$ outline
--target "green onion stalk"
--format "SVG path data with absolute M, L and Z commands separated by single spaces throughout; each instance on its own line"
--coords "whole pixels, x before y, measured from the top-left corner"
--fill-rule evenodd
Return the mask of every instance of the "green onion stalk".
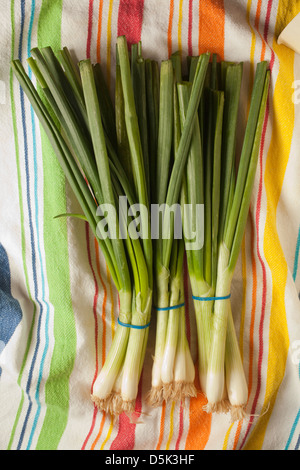
M 249 209 L 258 156 L 269 85 L 269 75 L 266 62 L 258 63 L 256 72 L 242 149 L 238 159 L 236 159 L 236 138 L 238 114 L 243 65 L 226 62 L 217 63 L 215 54 L 209 68 L 204 96 L 199 108 L 199 118 L 194 134 L 194 143 L 191 147 L 182 192 L 182 202 L 191 204 L 194 214 L 196 205 L 204 204 L 204 242 L 199 250 L 189 250 L 186 243 L 187 260 L 195 309 L 198 341 L 199 380 L 201 389 L 207 399 L 206 412 L 226 412 L 230 410 L 233 421 L 245 416 L 245 408 L 248 398 L 248 389 L 232 316 L 230 296 L 231 286 L 244 232 Z M 183 122 L 189 97 L 187 89 L 181 89 L 180 111 Z M 185 229 L 191 230 L 191 220 L 196 219 L 194 215 L 190 220 L 185 216 Z M 190 73 L 193 74 L 193 60 L 190 61 Z
M 191 97 L 187 111 L 187 118 L 181 129 L 178 108 L 178 95 L 177 86 L 182 82 L 180 54 L 176 53 L 169 59 L 162 62 L 160 73 L 160 90 L 157 139 L 157 153 L 155 167 L 155 193 L 152 199 L 153 203 L 160 207 L 164 207 L 159 222 L 160 231 L 157 238 L 154 242 L 154 271 L 155 275 L 154 300 L 154 306 L 156 310 L 156 336 L 151 388 L 148 397 L 148 401 L 151 406 L 159 406 L 164 401 L 180 401 L 187 397 L 196 396 L 196 390 L 194 385 L 195 369 L 186 335 L 185 326 L 184 288 L 183 276 L 184 243 L 178 222 L 181 218 L 180 203 L 181 186 L 190 145 L 192 140 L 194 123 L 197 118 L 198 110 L 209 60 L 209 54 L 204 54 L 200 56 L 195 68 L 195 78 L 191 87 Z
M 33 84 L 20 61 L 12 61 L 12 68 L 49 139 L 64 173 L 84 213 L 77 215 L 88 223 L 102 251 L 112 278 L 119 295 L 120 306 L 116 331 L 104 365 L 94 383 L 91 398 L 98 408 L 116 415 L 124 411 L 130 412 L 134 409 L 145 353 L 151 314 L 153 282 L 152 261 L 152 246 L 150 234 L 149 199 L 144 158 L 133 90 L 128 50 L 126 37 L 117 37 L 118 67 L 119 79 L 118 92 L 121 97 L 117 114 L 112 104 L 99 64 L 92 64 L 89 58 L 74 65 L 67 47 L 55 54 L 50 47 L 33 49 L 28 62 L 36 78 L 38 86 Z M 137 203 L 146 209 L 141 212 L 138 228 L 144 233 L 142 238 L 136 236 L 137 227 L 135 214 L 128 212 L 128 207 Z M 125 201 L 120 211 L 120 197 L 124 197 Z M 127 175 L 128 161 L 129 156 L 131 172 Z M 126 152 L 120 147 L 124 139 Z M 120 131 L 123 137 L 120 142 Z

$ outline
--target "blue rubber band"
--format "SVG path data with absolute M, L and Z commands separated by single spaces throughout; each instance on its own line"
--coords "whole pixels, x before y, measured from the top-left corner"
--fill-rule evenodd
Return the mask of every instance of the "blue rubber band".
M 185 304 L 186 303 L 181 303 L 181 304 L 173 306 L 163 307 L 153 307 L 158 311 L 166 311 L 171 310 L 178 309 L 184 306 Z
M 137 325 L 127 324 L 120 321 L 118 317 L 118 323 L 122 326 L 129 328 L 138 329 L 145 329 L 149 327 L 150 325 L 150 321 L 148 324 L 144 325 Z
M 220 297 L 199 297 L 193 296 L 191 297 L 195 300 L 202 301 L 207 301 L 224 300 L 228 299 L 232 296 L 231 295 L 230 293 L 229 295 Z

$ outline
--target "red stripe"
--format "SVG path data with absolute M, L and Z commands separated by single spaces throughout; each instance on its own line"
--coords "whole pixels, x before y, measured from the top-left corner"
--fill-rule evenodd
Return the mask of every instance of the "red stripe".
M 123 413 L 119 416 L 119 426 L 118 433 L 111 445 L 110 450 L 133 450 L 135 443 L 135 435 L 136 423 L 141 415 L 142 405 L 141 391 L 142 375 L 141 378 L 138 393 L 135 406 L 135 410 L 130 420 L 127 414 Z
M 191 57 L 193 53 L 192 40 L 192 31 L 193 13 L 193 0 L 189 0 L 189 12 L 188 31 L 188 53 Z
M 87 58 L 90 58 L 91 47 L 92 29 L 93 10 L 93 6 L 94 0 L 89 0 L 88 22 L 88 32 L 87 37 L 86 54 Z
M 267 38 L 269 30 L 269 24 L 271 12 L 272 6 L 272 0 L 269 0 L 269 1 L 267 9 L 267 19 L 264 26 L 264 39 L 266 43 L 267 45 L 268 43 Z M 274 52 L 271 48 L 272 59 L 271 59 L 274 63 Z
M 140 42 L 141 36 L 143 19 L 144 5 L 144 0 L 120 0 L 118 18 L 118 36 L 126 35 L 127 40 L 129 48 L 133 43 Z
M 259 245 L 259 231 L 261 210 L 261 206 L 263 182 L 263 155 L 267 125 L 270 111 L 269 104 L 269 98 L 267 104 L 262 135 L 260 151 L 260 168 L 259 185 L 256 215 L 257 249 L 257 253 L 260 264 L 261 264 L 263 281 L 262 284 L 262 304 L 259 331 L 259 349 L 258 368 L 257 387 L 251 410 L 251 414 L 245 435 L 241 444 L 240 448 L 242 448 L 250 431 L 252 424 L 261 388 L 261 387 L 263 352 L 263 330 L 266 307 L 266 296 L 267 288 L 266 269 Z M 267 10 L 267 12 L 264 30 L 264 40 L 267 45 L 268 43 L 267 38 L 269 29 L 269 25 L 272 6 L 272 0 L 269 0 Z M 274 65 L 275 57 L 274 51 L 270 48 L 271 54 L 271 58 L 269 66 L 271 74 Z

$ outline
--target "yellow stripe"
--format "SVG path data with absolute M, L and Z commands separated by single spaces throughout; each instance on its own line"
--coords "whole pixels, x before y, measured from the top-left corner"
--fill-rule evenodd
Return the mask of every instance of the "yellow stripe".
M 226 450 L 228 445 L 230 433 L 234 424 L 235 423 L 232 423 L 229 428 L 227 432 L 226 433 L 223 445 L 223 449 L 221 450 Z
M 168 440 L 166 446 L 166 450 L 169 450 L 172 437 L 173 437 L 174 425 L 174 414 L 175 402 L 173 401 L 171 406 L 170 417 L 170 428 Z
M 278 45 L 274 38 L 272 48 L 279 61 L 280 66 L 273 97 L 273 111 L 274 119 L 272 123 L 273 127 L 270 145 L 267 156 L 264 182 L 267 199 L 267 209 L 264 242 L 264 254 L 272 275 L 272 300 L 270 314 L 268 361 L 266 384 L 266 393 L 263 408 L 269 410 L 258 420 L 255 431 L 251 434 L 246 447 L 248 449 L 260 449 L 262 446 L 268 422 L 276 400 L 278 390 L 284 376 L 289 343 L 285 304 L 285 289 L 287 277 L 287 264 L 280 243 L 277 228 L 276 212 L 281 193 L 285 172 L 289 157 L 294 127 L 294 105 L 292 99 L 292 93 L 294 53 L 286 47 Z M 279 2 L 276 24 L 275 39 L 283 28 L 296 14 L 299 9 L 294 3 L 287 0 L 283 0 Z
M 178 27 L 178 49 L 181 55 L 182 51 L 182 29 L 183 11 L 183 0 L 180 0 L 179 4 L 179 8 Z
M 104 450 L 105 445 L 108 441 L 111 435 L 114 425 L 114 420 L 112 417 L 111 420 L 110 425 L 107 436 L 106 437 L 101 446 L 100 450 Z
M 250 14 L 252 2 L 252 0 L 248 0 L 247 5 L 247 21 L 250 27 L 252 36 L 251 46 L 250 53 L 250 69 L 249 78 L 250 82 L 249 85 L 249 89 L 251 89 L 252 88 L 251 83 L 253 82 L 254 66 L 254 55 L 256 43 L 256 35 L 250 21 Z

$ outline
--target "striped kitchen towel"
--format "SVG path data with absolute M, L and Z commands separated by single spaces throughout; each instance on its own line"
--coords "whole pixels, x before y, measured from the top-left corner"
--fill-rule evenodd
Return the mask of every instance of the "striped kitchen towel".
M 99 450 L 168 450 L 300 449 L 300 274 L 299 270 L 300 230 L 300 106 L 296 98 L 300 75 L 300 56 L 277 42 L 278 33 L 300 10 L 299 0 L 59 0 L 8 0 L 1 3 L 0 66 L 1 153 L 0 192 L 0 449 Z M 145 403 L 145 395 L 149 389 L 154 337 L 152 330 L 135 410 L 137 420 L 131 420 L 124 413 L 116 421 L 95 409 L 90 399 L 91 386 L 104 361 L 114 334 L 118 312 L 118 298 L 102 255 L 88 226 L 81 220 L 56 218 L 59 213 L 79 211 L 78 204 L 65 180 L 48 141 L 10 68 L 10 59 L 19 58 L 30 73 L 26 61 L 33 46 L 69 47 L 79 60 L 85 57 L 101 62 L 111 91 L 114 85 L 115 48 L 116 36 L 125 34 L 130 44 L 142 40 L 144 55 L 160 61 L 179 49 L 184 57 L 208 51 L 217 53 L 220 59 L 245 62 L 241 122 L 246 112 L 256 63 L 264 58 L 270 62 L 271 88 L 264 125 L 257 172 L 246 232 L 232 287 L 232 307 L 249 388 L 248 417 L 232 424 L 228 415 L 211 415 L 203 411 L 204 398 L 200 395 L 183 405 L 173 403 L 153 410 Z M 192 303 L 189 296 L 186 308 L 187 332 L 193 357 L 197 356 Z M 189 293 L 188 277 L 185 272 L 186 289 Z

